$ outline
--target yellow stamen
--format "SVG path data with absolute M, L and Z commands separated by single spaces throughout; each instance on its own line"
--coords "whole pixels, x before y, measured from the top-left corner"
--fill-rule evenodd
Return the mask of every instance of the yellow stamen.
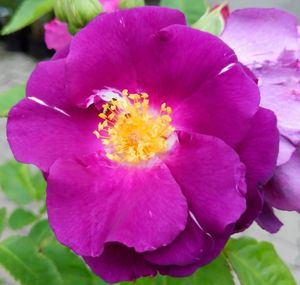
M 107 117 L 105 114 L 101 113 L 97 116 L 99 116 L 99 118 L 104 119 L 108 118 Z
M 114 119 L 115 115 L 115 113 L 111 113 L 108 117 L 108 118 L 110 121 Z
M 124 97 L 128 96 L 128 90 L 126 89 L 125 88 L 122 92 L 122 96 Z
M 163 102 L 159 113 L 155 114 L 149 111 L 149 96 L 147 93 L 135 94 L 129 94 L 126 89 L 122 91 L 122 98 L 113 100 L 103 105 L 103 112 L 98 115 L 103 121 L 98 124 L 98 129 L 93 132 L 98 139 L 100 139 L 106 148 L 106 157 L 111 160 L 122 163 L 135 164 L 139 163 L 143 161 L 148 161 L 156 155 L 166 152 L 169 148 L 168 139 L 175 130 L 171 125 L 171 117 L 172 109 Z M 101 135 L 100 132 L 105 132 L 105 136 Z
M 100 137 L 100 133 L 99 132 L 95 130 L 94 132 L 93 130 L 93 134 L 97 137 L 98 140 Z

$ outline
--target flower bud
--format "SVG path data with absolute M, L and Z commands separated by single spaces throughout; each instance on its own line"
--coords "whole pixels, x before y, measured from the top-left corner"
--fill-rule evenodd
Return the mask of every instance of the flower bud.
M 145 5 L 145 1 L 143 0 L 120 0 L 120 5 L 118 6 L 122 9 L 132 8 L 135 7 L 139 6 L 143 6 Z
M 66 1 L 62 0 L 63 1 L 57 0 L 54 3 L 54 11 L 56 18 L 63 22 L 67 22 L 68 21 L 66 11 L 68 10 L 65 7 Z
M 84 0 L 86 1 L 78 0 L 56 0 L 55 7 L 55 13 L 58 18 L 63 21 L 67 21 L 70 26 L 77 28 L 82 28 L 97 15 L 102 12 L 102 7 L 98 0 Z

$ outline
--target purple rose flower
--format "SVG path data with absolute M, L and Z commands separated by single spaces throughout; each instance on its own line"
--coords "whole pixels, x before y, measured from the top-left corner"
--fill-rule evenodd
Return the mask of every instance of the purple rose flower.
M 246 69 L 239 63 L 232 49 L 215 36 L 187 27 L 183 14 L 178 11 L 165 8 L 147 7 L 100 15 L 83 29 L 73 38 L 69 48 L 59 52 L 52 60 L 40 63 L 32 74 L 27 86 L 27 96 L 11 110 L 8 120 L 8 141 L 17 160 L 37 165 L 47 176 L 47 206 L 50 223 L 59 241 L 84 258 L 93 271 L 109 283 L 162 273 L 174 276 L 187 276 L 217 256 L 232 233 L 249 226 L 261 210 L 263 203 L 260 187 L 272 176 L 276 164 L 279 140 L 275 116 L 271 111 L 259 107 L 259 90 Z
M 294 211 L 300 211 L 300 182 L 299 177 L 300 167 L 300 76 L 299 61 L 300 57 L 299 36 L 297 28 L 298 23 L 296 17 L 286 12 L 274 9 L 243 9 L 233 13 L 230 18 L 221 37 L 227 43 L 235 50 L 241 62 L 247 65 L 254 73 L 257 78 L 262 97 L 260 105 L 274 111 L 278 119 L 278 127 L 280 131 L 280 148 L 276 171 L 272 179 L 267 185 L 264 192 L 266 204 L 263 212 L 258 221 L 263 227 L 272 232 L 278 230 L 281 224 L 272 213 L 270 206 L 283 210 Z

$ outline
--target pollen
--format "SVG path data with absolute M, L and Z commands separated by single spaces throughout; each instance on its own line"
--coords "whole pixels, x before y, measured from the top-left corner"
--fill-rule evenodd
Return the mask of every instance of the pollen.
M 101 140 L 106 149 L 106 157 L 111 160 L 122 163 L 131 164 L 137 164 L 141 162 L 150 160 L 157 155 L 167 152 L 169 148 L 168 140 L 175 130 L 171 124 L 172 120 L 171 115 L 173 110 L 163 102 L 158 113 L 151 110 L 149 106 L 149 95 L 146 93 L 137 93 L 131 94 L 125 89 L 118 98 L 114 98 L 102 106 L 103 110 L 98 116 L 100 120 L 98 127 L 93 133 L 97 139 Z

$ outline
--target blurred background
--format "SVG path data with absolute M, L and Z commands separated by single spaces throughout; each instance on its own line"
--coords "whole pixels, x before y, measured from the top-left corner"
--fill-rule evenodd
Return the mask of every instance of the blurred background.
M 235 9 L 249 7 L 277 7 L 291 12 L 295 14 L 300 18 L 300 0 L 228 0 L 225 2 L 229 3 L 229 5 L 231 9 Z M 220 1 L 219 1 L 212 0 L 208 2 L 215 4 L 216 3 L 220 3 Z
M 52 18 L 51 12 L 40 19 L 33 25 L 6 37 L 1 36 L 0 42 L 7 50 L 24 52 L 36 58 L 43 58 L 51 56 L 52 52 L 46 49 L 43 39 L 43 24 Z M 276 7 L 284 9 L 297 15 L 300 20 L 300 0 L 231 0 L 227 0 L 228 3 L 231 10 L 247 7 Z M 0 27 L 4 25 L 18 6 L 21 0 L 0 0 Z M 208 0 L 212 5 L 219 4 L 223 1 L 213 0 Z M 149 4 L 157 4 L 160 0 L 145 0 Z M 2 59 L 4 55 L 0 54 Z
M 38 60 L 49 58 L 54 53 L 47 49 L 44 43 L 43 32 L 43 24 L 51 19 L 53 15 L 50 14 L 45 16 L 34 24 L 20 31 L 8 36 L 0 37 L 0 93 L 15 85 L 24 83 Z M 278 213 L 285 226 L 277 235 L 271 235 L 260 229 L 255 225 L 245 233 L 256 237 L 261 240 L 269 240 L 274 244 L 280 255 L 288 264 L 300 285 L 300 215 L 295 213 Z M 300 20 L 300 0 L 227 0 L 231 10 L 247 7 L 276 7 L 284 9 L 296 14 Z M 18 6 L 19 0 L 0 0 L 0 27 L 4 25 L 8 20 L 11 14 Z M 6 141 L 5 129 L 6 119 L 0 119 L 0 164 L 4 162 L 12 156 Z M 10 202 L 2 195 L 0 190 L 0 206 L 10 207 Z M 0 277 L 5 276 L 5 285 L 15 284 L 4 272 L 0 271 Z M 221 1 L 210 0 L 211 4 L 220 4 Z M 157 4 L 158 0 L 146 1 L 152 4 Z M 4 233 L 0 238 L 2 239 L 9 234 Z

